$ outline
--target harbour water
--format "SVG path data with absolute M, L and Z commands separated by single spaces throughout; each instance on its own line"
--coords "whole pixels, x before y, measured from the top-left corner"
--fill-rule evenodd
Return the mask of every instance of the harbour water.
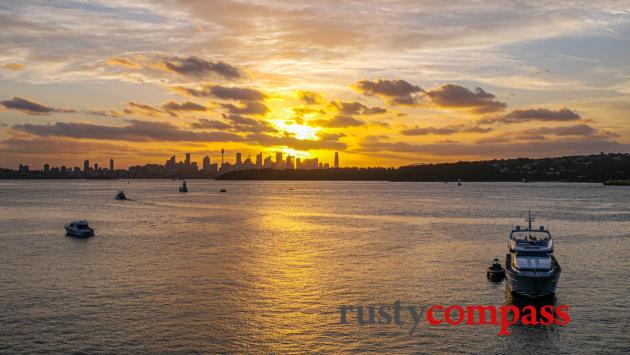
M 329 182 L 241 182 L 189 180 L 187 194 L 178 193 L 179 182 L 170 180 L 60 181 L 0 181 L 0 353 L 47 352 L 213 352 L 278 353 L 282 352 L 499 353 L 627 353 L 630 349 L 630 188 L 589 184 L 533 183 L 445 183 Z M 498 336 L 498 326 L 432 326 L 422 321 L 410 335 L 411 325 L 378 325 L 340 324 L 340 305 L 391 304 L 396 301 L 427 307 L 433 305 L 503 305 L 511 302 L 502 285 L 488 282 L 484 271 L 494 257 L 505 258 L 509 228 L 522 222 L 529 208 L 551 230 L 556 242 L 556 256 L 563 268 L 555 303 L 570 305 L 570 324 L 563 326 L 511 326 L 511 336 Z M 74 219 L 88 219 L 97 236 L 89 239 L 66 238 L 62 225 Z M 129 201 L 113 200 L 117 190 L 124 190 Z

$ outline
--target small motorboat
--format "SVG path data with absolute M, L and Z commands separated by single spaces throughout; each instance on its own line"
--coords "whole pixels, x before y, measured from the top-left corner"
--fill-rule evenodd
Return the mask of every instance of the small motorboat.
M 488 267 L 487 272 L 487 277 L 490 281 L 497 282 L 502 280 L 505 276 L 505 269 L 502 267 L 498 258 L 495 258 L 491 266 Z
M 64 226 L 65 229 L 68 235 L 78 237 L 89 237 L 94 236 L 94 231 L 89 225 L 87 221 L 83 220 L 74 221 Z
M 126 196 L 124 192 L 125 191 L 119 190 L 116 195 L 115 198 L 117 200 L 126 200 Z
M 183 184 L 179 187 L 179 192 L 184 193 L 188 192 L 187 186 L 185 180 L 181 183 Z
M 227 192 L 226 189 L 221 189 L 220 192 L 223 193 Z

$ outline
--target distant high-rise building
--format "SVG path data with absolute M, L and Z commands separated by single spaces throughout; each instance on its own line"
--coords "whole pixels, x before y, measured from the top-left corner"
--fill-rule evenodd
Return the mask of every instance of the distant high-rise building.
M 113 172 L 114 170 L 114 161 L 115 160 L 111 159 L 110 158 L 109 167 L 110 172 Z
M 210 171 L 210 158 L 207 156 L 206 155 L 203 159 L 203 171 L 207 173 Z
M 242 156 L 240 152 L 237 152 L 236 154 L 236 158 L 235 165 L 238 167 L 242 166 Z
M 338 152 L 335 152 L 334 159 L 334 168 L 339 168 L 339 157 Z
M 224 150 L 222 147 L 221 152 L 221 166 L 225 165 L 224 164 Z
M 44 174 L 48 174 L 50 172 L 50 168 L 49 164 L 45 163 L 47 164 L 44 164 L 43 169 Z
M 247 157 L 243 163 L 242 168 L 246 170 L 250 170 L 254 168 L 255 166 L 252 161 L 250 157 Z
M 89 160 L 84 160 L 84 172 L 86 173 L 88 172 L 90 168 L 90 164 Z
M 190 153 L 186 153 L 185 163 L 186 167 L 186 168 L 190 168 L 191 164 L 191 162 Z
M 95 171 L 99 171 L 99 167 L 98 163 L 95 163 L 94 165 L 94 169 Z
M 173 155 L 166 161 L 165 165 L 165 169 L 172 172 L 175 168 L 176 164 L 176 157 L 177 156 Z
M 294 169 L 293 157 L 289 155 L 290 156 L 287 156 L 285 165 L 285 169 Z
M 272 164 L 271 156 L 270 158 L 269 156 L 264 159 L 263 168 L 268 169 L 272 168 Z
M 276 163 L 276 168 L 280 169 L 284 168 L 282 156 L 283 155 L 282 152 L 277 152 L 276 154 L 276 158 L 275 165 Z
M 261 169 L 263 165 L 263 155 L 264 154 L 260 153 L 256 155 L 256 167 L 257 169 Z

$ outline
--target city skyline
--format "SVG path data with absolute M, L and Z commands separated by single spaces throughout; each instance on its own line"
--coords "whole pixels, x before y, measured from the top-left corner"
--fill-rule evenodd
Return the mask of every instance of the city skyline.
M 134 176 L 134 172 L 142 174 L 142 170 L 147 170 L 155 173 L 157 169 L 162 169 L 165 176 L 175 176 L 208 177 L 212 178 L 225 173 L 242 170 L 271 169 L 283 170 L 288 169 L 308 170 L 319 169 L 340 168 L 339 153 L 335 152 L 335 159 L 332 165 L 326 162 L 319 161 L 317 157 L 309 159 L 303 159 L 290 155 L 284 157 L 282 152 L 275 152 L 275 160 L 270 156 L 264 157 L 262 152 L 257 153 L 253 161 L 249 155 L 243 161 L 241 152 L 236 152 L 232 163 L 224 158 L 224 149 L 221 149 L 221 162 L 213 163 L 209 156 L 201 154 L 201 165 L 194 160 L 191 153 L 185 153 L 185 159 L 177 161 L 177 155 L 172 155 L 163 165 L 157 164 L 131 165 L 125 168 L 115 169 L 115 159 L 110 157 L 108 167 L 89 159 L 83 160 L 82 169 L 79 165 L 71 166 L 55 166 L 45 162 L 40 169 L 21 162 L 15 170 L 5 167 L 0 167 L 0 170 L 5 169 L 12 170 L 20 174 L 26 175 L 33 172 L 41 172 L 46 177 L 66 177 L 85 178 L 106 177 L 126 177 L 126 173 Z
M 213 147 L 223 146 L 228 154 L 274 154 L 278 151 L 300 158 L 334 162 L 334 152 L 339 151 L 354 166 L 402 166 L 417 163 L 501 158 L 557 156 L 606 152 L 630 152 L 630 122 L 627 118 L 630 99 L 630 7 L 623 1 L 543 3 L 492 1 L 492 5 L 467 2 L 410 1 L 338 2 L 235 1 L 205 2 L 181 0 L 166 2 L 84 1 L 25 1 L 0 3 L 0 167 L 17 167 L 21 162 L 34 166 L 75 164 L 76 156 L 89 156 L 105 165 L 112 156 L 121 168 L 136 164 L 161 164 L 164 156 L 213 151 L 212 159 L 221 158 Z

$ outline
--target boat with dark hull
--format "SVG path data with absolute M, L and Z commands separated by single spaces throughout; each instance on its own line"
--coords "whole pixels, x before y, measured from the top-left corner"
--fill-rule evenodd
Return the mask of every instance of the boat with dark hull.
M 505 276 L 505 269 L 502 267 L 498 258 L 495 258 L 491 266 L 488 267 L 487 272 L 487 277 L 490 281 L 494 282 L 498 282 L 502 280 Z
M 561 271 L 560 265 L 553 254 L 554 246 L 550 231 L 541 225 L 537 230 L 532 228 L 533 217 L 529 214 L 527 219 L 528 227 L 524 228 L 517 226 L 511 231 L 508 242 L 509 252 L 506 256 L 505 267 L 506 284 L 509 291 L 515 295 L 536 298 L 551 296 L 555 294 Z
M 185 179 L 182 183 L 183 184 L 179 187 L 179 191 L 180 193 L 184 193 L 188 192 L 188 188 L 187 187 Z
M 74 221 L 64 226 L 67 235 L 75 237 L 85 238 L 94 236 L 94 231 L 89 225 L 87 221 L 83 220 Z

